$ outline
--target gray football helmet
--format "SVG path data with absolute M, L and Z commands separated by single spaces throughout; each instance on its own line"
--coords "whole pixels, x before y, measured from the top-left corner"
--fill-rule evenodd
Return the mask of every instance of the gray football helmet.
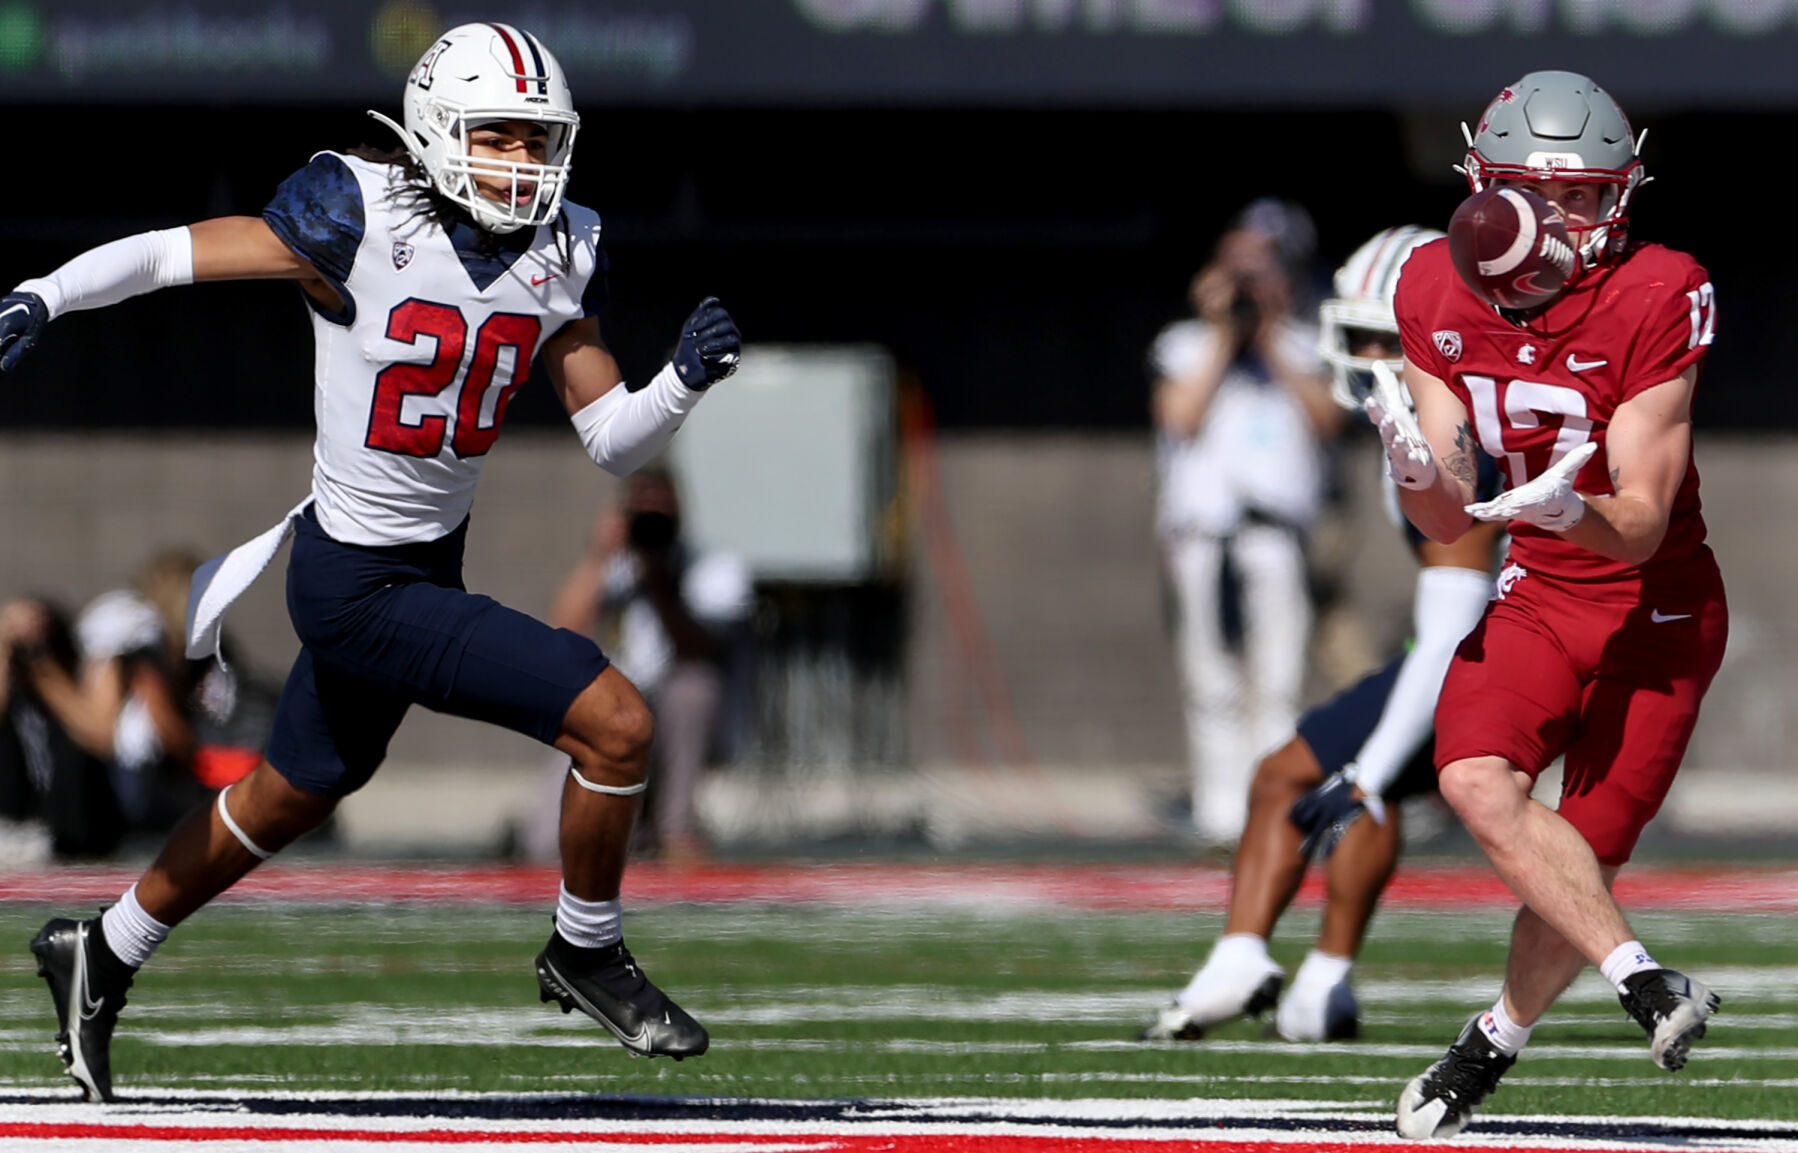
M 1444 236 L 1443 232 L 1410 224 L 1384 229 L 1360 246 L 1334 274 L 1334 295 L 1322 302 L 1319 311 L 1319 353 L 1332 371 L 1332 398 L 1342 407 L 1359 413 L 1371 389 L 1371 374 L 1375 358 L 1356 354 L 1364 333 L 1375 333 L 1390 338 L 1395 349 L 1398 331 L 1393 303 L 1401 270 L 1414 248 Z M 1381 357 L 1396 374 L 1402 370 L 1403 356 Z
M 1461 169 L 1476 193 L 1497 179 L 1516 180 L 1596 182 L 1609 186 L 1599 222 L 1591 228 L 1573 229 L 1575 242 L 1587 267 L 1621 251 L 1626 235 L 1628 206 L 1635 189 L 1647 180 L 1639 155 L 1643 135 L 1636 137 L 1618 103 L 1589 77 L 1568 71 L 1539 71 L 1527 75 L 1503 89 L 1482 114 L 1477 129 L 1461 128 L 1470 148 Z

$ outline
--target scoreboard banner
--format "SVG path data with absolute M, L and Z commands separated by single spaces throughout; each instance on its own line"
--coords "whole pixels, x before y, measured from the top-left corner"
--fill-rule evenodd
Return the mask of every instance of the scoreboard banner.
M 1539 67 L 1574 67 L 1598 78 L 1629 106 L 1798 107 L 1798 0 L 594 0 L 503 5 L 503 19 L 534 32 L 563 60 L 581 102 L 660 106 L 735 103 L 785 106 L 1331 106 L 1477 104 L 1507 80 Z M 500 12 L 490 4 L 431 3 L 426 0 L 0 0 L 0 99 L 9 104 L 87 102 L 396 103 L 398 82 L 441 29 Z

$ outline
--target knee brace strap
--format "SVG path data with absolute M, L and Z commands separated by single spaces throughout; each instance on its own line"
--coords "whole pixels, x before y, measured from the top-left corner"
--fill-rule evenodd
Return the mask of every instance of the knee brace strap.
M 225 825 L 247 851 L 262 860 L 271 860 L 274 854 L 257 846 L 230 815 L 226 802 L 226 795 L 233 786 L 228 786 L 219 792 L 217 805 L 220 816 Z
M 588 780 L 571 764 L 570 771 L 576 783 L 586 790 L 601 794 L 619 796 L 629 796 L 644 792 L 647 787 L 647 780 L 634 785 L 618 787 L 597 784 Z

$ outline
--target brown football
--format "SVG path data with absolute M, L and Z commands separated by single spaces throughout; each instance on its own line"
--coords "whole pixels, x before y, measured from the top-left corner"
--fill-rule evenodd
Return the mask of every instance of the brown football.
M 1468 197 L 1454 212 L 1447 229 L 1451 258 L 1459 275 L 1474 293 L 1497 307 L 1515 310 L 1531 310 L 1553 301 L 1576 270 L 1578 260 L 1560 213 L 1539 194 L 1525 187 L 1491 187 Z

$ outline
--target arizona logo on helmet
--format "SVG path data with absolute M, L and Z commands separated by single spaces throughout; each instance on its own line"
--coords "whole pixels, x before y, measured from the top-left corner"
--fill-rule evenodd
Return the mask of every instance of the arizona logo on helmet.
M 447 40 L 441 40 L 422 57 L 415 67 L 409 79 L 414 84 L 421 88 L 428 89 L 432 86 L 434 69 L 438 61 L 451 43 Z

